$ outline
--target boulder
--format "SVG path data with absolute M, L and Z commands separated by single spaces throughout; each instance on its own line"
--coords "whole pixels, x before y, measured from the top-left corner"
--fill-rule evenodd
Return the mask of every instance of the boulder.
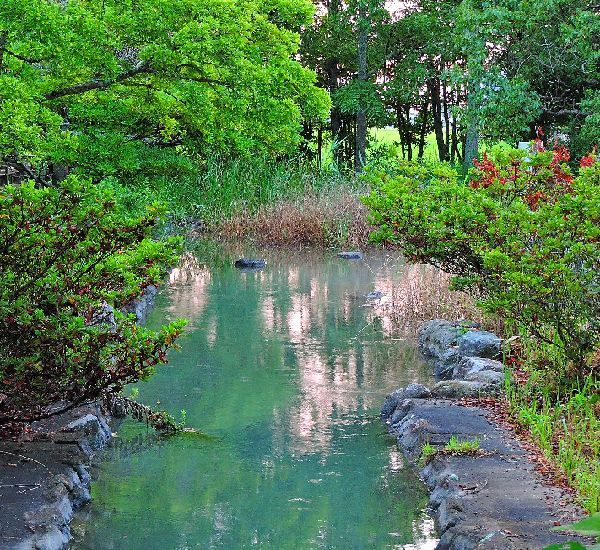
M 396 390 L 387 396 L 381 410 L 381 416 L 384 420 L 393 416 L 393 414 L 400 406 L 404 401 L 410 399 L 427 398 L 431 397 L 431 391 L 424 385 L 416 383 L 412 383 L 405 387 Z
M 357 251 L 342 251 L 344 252 L 339 252 L 337 255 L 339 258 L 351 260 L 362 260 L 363 256 L 361 252 Z
M 71 443 L 78 444 L 87 455 L 91 454 L 93 450 L 102 448 L 111 437 L 111 430 L 104 419 L 93 414 L 88 414 L 71 422 L 64 428 L 60 431 L 54 434 L 53 441 L 60 443 Z
M 437 358 L 434 363 L 434 373 L 437 379 L 451 379 L 455 370 L 461 359 L 461 357 L 456 347 L 448 349 Z
M 143 323 L 146 319 L 154 303 L 155 297 L 159 289 L 154 285 L 150 285 L 145 288 L 140 296 L 127 303 L 121 310 L 124 313 L 133 313 L 136 317 L 136 322 Z
M 451 348 L 457 346 L 459 338 L 464 331 L 461 326 L 457 326 L 449 321 L 436 319 L 427 322 L 420 328 L 418 336 L 419 345 L 424 354 L 433 357 L 440 358 Z
M 485 395 L 496 394 L 498 391 L 498 386 L 495 384 L 490 384 L 482 382 L 469 380 L 449 380 L 438 382 L 431 390 L 432 396 L 438 398 L 447 398 L 451 399 L 467 397 L 479 397 Z
M 459 361 L 456 365 L 453 372 L 453 378 L 459 378 L 457 379 L 465 378 L 468 373 L 475 373 L 483 371 L 493 371 L 499 373 L 504 373 L 504 365 L 499 361 L 492 359 L 477 357 L 461 357 Z
M 403 399 L 428 398 L 432 395 L 430 389 L 423 385 L 418 383 L 412 383 L 404 388 L 403 393 Z
M 464 376 L 464 380 L 469 381 L 481 382 L 481 383 L 499 386 L 505 381 L 505 377 L 504 373 L 499 372 L 490 370 L 484 370 L 480 371 L 475 371 L 469 372 Z
M 262 269 L 266 267 L 266 260 L 262 259 L 244 258 L 240 258 L 234 262 L 234 266 L 239 269 L 246 269 L 255 270 Z
M 93 312 L 90 319 L 87 324 L 91 326 L 98 326 L 103 325 L 107 326 L 110 332 L 116 332 L 117 328 L 117 324 L 115 319 L 114 308 L 105 301 L 103 301 Z
M 463 334 L 458 341 L 458 351 L 461 355 L 487 358 L 494 359 L 498 358 L 501 354 L 501 348 L 502 340 L 494 334 L 486 331 L 475 331 L 471 330 Z

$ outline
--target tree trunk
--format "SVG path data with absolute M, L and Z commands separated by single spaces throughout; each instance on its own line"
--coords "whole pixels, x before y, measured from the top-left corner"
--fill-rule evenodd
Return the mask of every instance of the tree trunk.
M 321 170 L 322 164 L 322 155 L 323 135 L 323 131 L 321 126 L 319 125 L 317 132 L 317 166 L 319 170 Z
M 450 130 L 450 121 L 448 105 L 448 93 L 447 88 L 445 80 L 442 84 L 443 110 L 444 119 L 445 125 L 445 136 L 446 156 L 446 160 L 450 160 L 450 145 L 451 141 Z
M 366 15 L 364 0 L 360 0 L 358 14 L 358 79 L 360 90 L 358 110 L 356 116 L 355 157 L 355 173 L 361 173 L 365 162 L 367 130 L 367 125 L 366 114 L 363 95 L 364 91 L 364 84 L 367 79 L 367 54 L 369 22 Z
M 413 153 L 412 148 L 413 145 L 412 140 L 412 131 L 410 119 L 410 104 L 405 106 L 406 111 L 405 118 L 406 123 L 405 128 L 406 128 L 405 133 L 405 139 L 407 147 L 408 155 L 408 161 L 412 161 L 413 157 Z
M 427 132 L 428 112 L 429 102 L 426 96 L 421 110 L 422 121 L 421 124 L 419 140 L 418 151 L 418 158 L 421 159 L 423 158 Z
M 438 77 L 429 80 L 429 84 L 431 99 L 432 111 L 435 135 L 437 144 L 439 157 L 440 161 L 447 161 L 447 147 L 444 138 L 441 103 L 440 98 L 440 82 Z
M 476 106 L 471 93 L 469 93 L 467 101 L 467 108 L 469 117 L 469 121 L 466 135 L 465 150 L 463 160 L 463 168 L 465 172 L 473 166 L 473 159 L 477 158 L 479 141 L 479 131 L 476 113 Z

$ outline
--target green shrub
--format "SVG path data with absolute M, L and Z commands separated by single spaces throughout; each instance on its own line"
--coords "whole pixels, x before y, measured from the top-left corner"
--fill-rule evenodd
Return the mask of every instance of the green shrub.
M 540 144 L 535 144 L 536 151 L 527 158 L 525 152 L 504 147 L 492 149 L 492 156 L 477 164 L 467 181 L 463 181 L 455 170 L 448 166 L 401 163 L 391 173 L 374 170 L 366 175 L 374 190 L 363 200 L 372 211 L 372 220 L 378 228 L 375 239 L 390 241 L 400 246 L 411 261 L 431 263 L 455 275 L 453 283 L 455 288 L 469 291 L 479 297 L 482 308 L 498 315 L 552 350 L 556 358 L 552 367 L 563 365 L 557 374 L 559 383 L 589 375 L 592 354 L 600 344 L 600 164 L 587 160 L 576 178 L 572 176 L 566 163 L 570 158 L 566 150 L 544 151 Z
M 32 182 L 0 189 L 0 424 L 29 421 L 64 410 L 107 393 L 119 391 L 125 384 L 147 377 L 155 365 L 166 361 L 165 353 L 181 332 L 184 322 L 176 322 L 155 332 L 137 326 L 132 318 L 119 313 L 117 309 L 139 294 L 148 285 L 158 283 L 164 275 L 165 265 L 175 262 L 180 246 L 178 239 L 157 242 L 148 237 L 161 211 L 155 206 L 143 216 L 135 219 L 123 215 L 107 186 L 93 186 L 72 176 L 54 188 L 36 188 Z

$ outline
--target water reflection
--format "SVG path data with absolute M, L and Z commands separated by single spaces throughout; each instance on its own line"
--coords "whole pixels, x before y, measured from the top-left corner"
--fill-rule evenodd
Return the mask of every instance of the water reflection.
M 437 289 L 418 287 L 435 282 L 428 270 L 404 266 L 399 256 L 379 253 L 367 254 L 365 262 L 346 262 L 328 253 L 266 251 L 267 268 L 258 272 L 239 272 L 232 267 L 234 257 L 253 253 L 236 249 L 217 260 L 202 262 L 203 253 L 186 253 L 157 299 L 157 306 L 149 320 L 151 327 L 180 316 L 190 320 L 180 353 L 148 383 L 140 385 L 140 398 L 151 405 L 157 401 L 174 414 L 185 408 L 188 422 L 212 437 L 205 440 L 142 438 L 137 424 L 125 423 L 112 449 L 114 461 L 102 465 L 87 523 L 80 524 L 81 535 L 75 548 L 182 548 L 193 547 L 340 548 L 357 547 L 426 548 L 434 538 L 431 524 L 420 514 L 426 501 L 425 490 L 406 468 L 394 442 L 386 436 L 377 414 L 384 395 L 400 385 L 417 380 L 427 381 L 429 375 L 417 351 L 414 338 L 419 301 Z M 374 302 L 364 296 L 376 289 L 385 295 Z

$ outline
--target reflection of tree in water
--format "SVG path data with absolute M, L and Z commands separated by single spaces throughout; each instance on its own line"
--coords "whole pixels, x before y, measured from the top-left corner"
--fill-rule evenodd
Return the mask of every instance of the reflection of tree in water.
M 466 319 L 481 320 L 481 313 L 467 294 L 449 290 L 451 276 L 431 266 L 421 265 L 411 265 L 403 267 L 404 277 L 394 283 L 388 290 L 392 298 L 389 308 L 389 320 L 397 329 L 401 327 L 408 334 L 415 334 L 421 324 L 430 319 L 442 318 L 452 320 Z M 382 281 L 382 286 L 387 283 Z
M 186 318 L 189 322 L 187 327 L 188 331 L 193 329 L 196 321 L 201 315 L 206 305 L 207 299 L 207 290 L 211 280 L 211 271 L 203 264 L 197 258 L 194 254 L 186 251 L 181 257 L 177 266 L 171 270 L 169 277 L 169 288 L 170 304 L 168 310 L 173 318 L 178 317 Z
M 256 544 L 268 547 L 389 547 L 422 537 L 425 531 L 419 516 L 426 497 L 411 474 L 402 471 L 403 462 L 392 441 L 386 440 L 377 414 L 384 395 L 400 385 L 426 376 L 413 338 L 391 323 L 391 311 L 382 304 L 365 308 L 365 295 L 377 288 L 387 293 L 405 283 L 406 269 L 378 253 L 363 263 L 342 262 L 332 254 L 310 253 L 292 256 L 280 251 L 266 251 L 267 269 L 247 274 L 233 269 L 229 261 L 210 271 L 190 253 L 172 273 L 162 309 L 156 308 L 154 322 L 165 312 L 170 316 L 191 318 L 192 331 L 182 342 L 182 352 L 172 356 L 172 369 L 163 369 L 139 391 L 146 403 L 157 402 L 174 414 L 186 408 L 189 425 L 218 436 L 217 442 L 164 440 L 142 433 L 114 442 L 121 473 L 104 481 L 96 499 L 113 517 L 98 519 L 96 547 L 104 546 L 108 536 L 116 548 L 132 530 L 133 523 L 144 519 L 144 532 L 137 544 L 193 546 L 241 547 Z M 241 249 L 235 256 L 249 255 Z

